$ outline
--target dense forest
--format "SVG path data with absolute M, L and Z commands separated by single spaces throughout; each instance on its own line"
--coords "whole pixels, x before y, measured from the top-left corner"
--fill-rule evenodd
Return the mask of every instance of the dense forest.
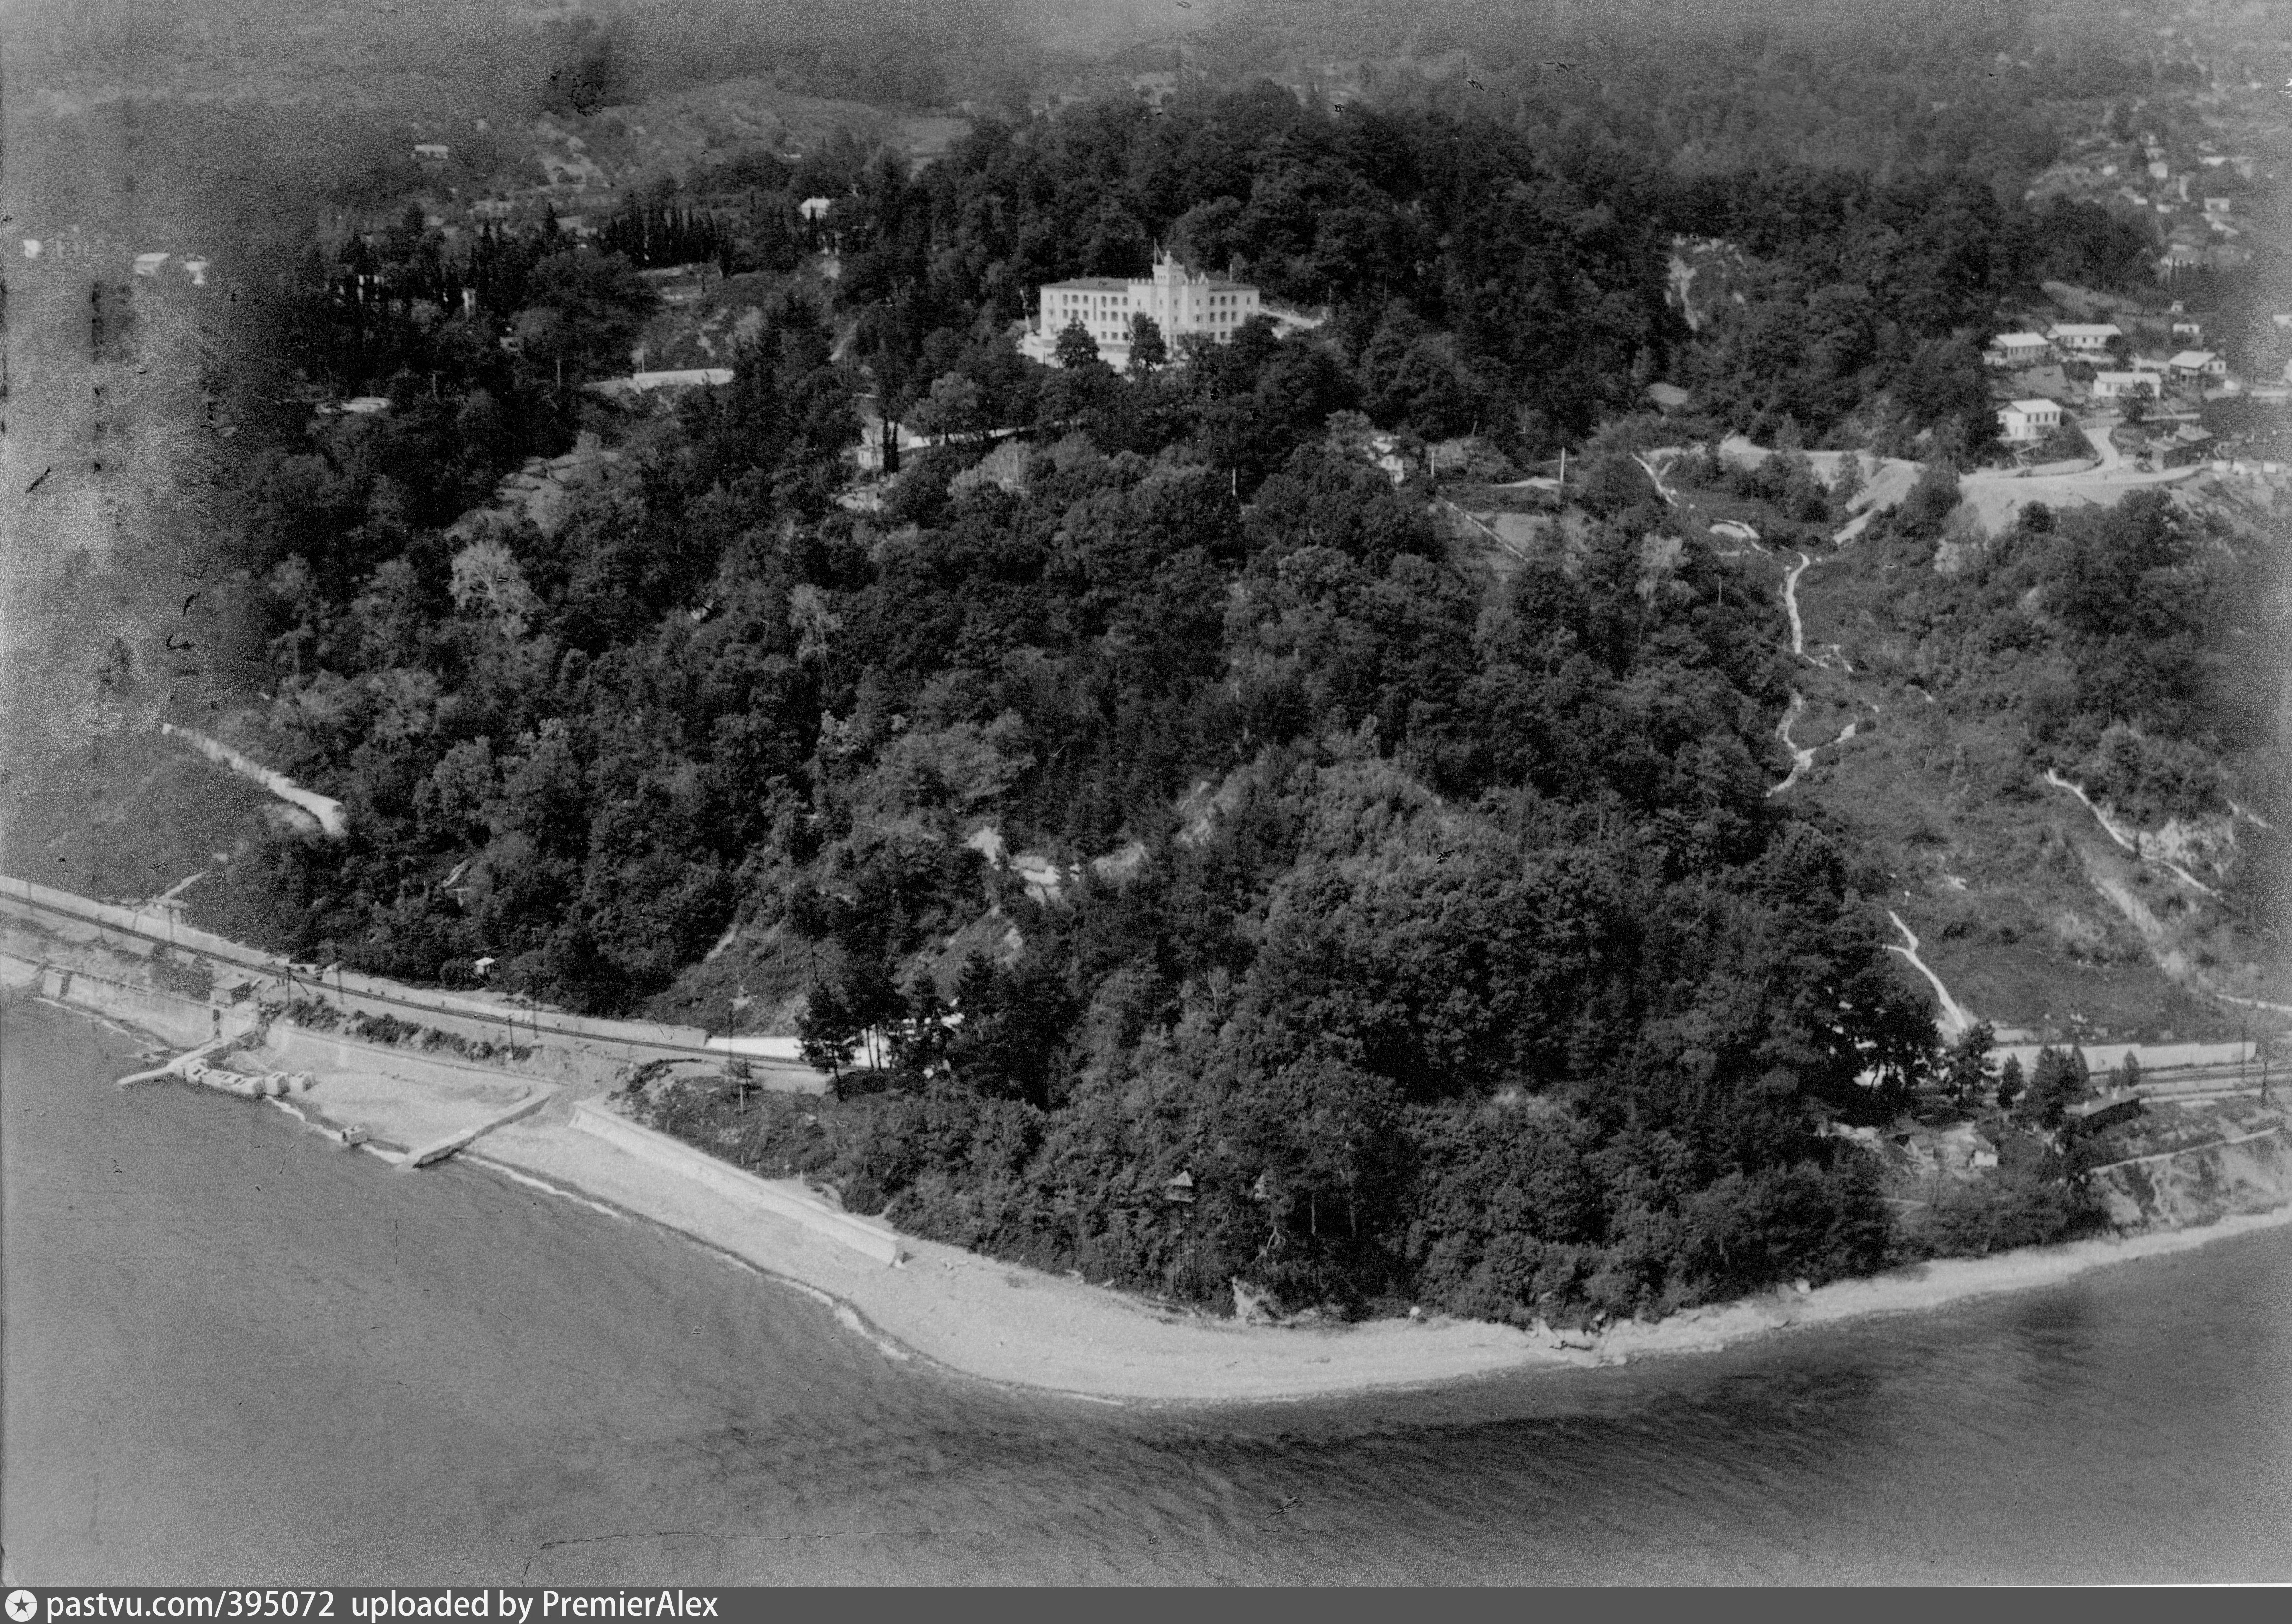
M 1010 359 L 1005 331 L 1030 311 L 1037 286 L 1065 276 L 1142 274 L 1158 245 L 1194 264 L 1258 283 L 1274 301 L 1328 316 L 1315 352 L 1337 358 L 1357 406 L 1376 424 L 1430 440 L 1477 432 L 1515 456 L 1543 457 L 1638 402 L 1648 381 L 1675 372 L 1731 428 L 1904 454 L 1939 433 L 1944 458 L 1980 456 L 1995 432 L 1979 352 L 1997 303 L 2053 277 L 2120 287 L 2147 277 L 2148 235 L 2095 205 L 2005 201 L 1988 174 L 1925 168 L 1884 181 L 1835 166 L 1685 175 L 1629 142 L 1580 128 L 1545 140 L 1493 115 L 1408 108 L 1320 108 L 1263 81 L 1239 92 L 1189 92 L 1158 111 L 1130 100 L 1092 103 L 1021 126 L 989 120 L 916 177 L 892 156 L 833 145 L 796 163 L 746 154 L 676 188 L 635 195 L 604 228 L 606 256 L 642 266 L 703 260 L 726 274 L 789 272 L 824 237 L 795 210 L 803 195 L 830 196 L 840 270 L 830 320 L 889 416 L 903 418 L 946 379 L 964 380 L 994 424 L 1028 424 L 1039 386 Z M 333 271 L 336 296 L 313 319 L 353 330 L 309 350 L 306 368 L 347 389 L 474 365 L 433 353 L 540 306 L 625 304 L 595 260 L 562 240 L 487 228 L 458 257 L 411 217 L 379 240 L 351 239 Z M 1697 344 L 1664 296 L 1669 243 L 1675 235 L 1728 239 L 1748 257 L 1736 292 Z M 614 368 L 626 321 L 607 324 L 568 378 Z M 450 309 L 460 287 L 474 290 L 482 321 L 407 320 L 421 303 Z M 551 275 L 582 274 L 584 290 L 525 285 L 538 261 L 553 256 Z
M 1870 540 L 1931 555 L 1990 419 L 1975 350 L 1996 302 L 2082 255 L 2106 274 L 2121 247 L 2105 214 L 2034 216 L 1973 175 L 1801 171 L 1687 177 L 1602 134 L 1541 141 L 1506 124 L 1437 109 L 1327 109 L 1268 85 L 981 127 L 923 173 L 856 156 L 835 192 L 835 279 L 795 275 L 796 174 L 757 165 L 739 207 L 641 200 L 596 249 L 541 231 L 488 231 L 454 255 L 418 219 L 308 265 L 279 341 L 312 380 L 391 399 L 245 458 L 234 545 L 262 585 L 275 667 L 265 747 L 277 766 L 348 804 L 346 843 L 279 840 L 199 905 L 217 926 L 409 981 L 494 985 L 593 1013 L 636 1011 L 735 940 L 798 982 L 806 1044 L 841 1073 L 867 1031 L 889 1044 L 825 1110 L 746 1102 L 738 1155 L 759 1168 L 803 1168 L 918 1232 L 1195 1300 L 1245 1276 L 1288 1302 L 1362 1311 L 1413 1300 L 1503 1318 L 1631 1312 L 1879 1263 L 1894 1232 L 1869 1160 L 1818 1128 L 1828 1114 L 1876 1120 L 1939 1064 L 1926 1006 L 1889 967 L 1877 877 L 1820 818 L 1770 799 L 1787 677 L 1779 609 L 1713 553 L 1665 538 L 1663 499 L 1630 453 L 1731 428 L 1921 449 L 1937 472 Z M 1961 627 L 1964 658 L 2043 643 L 2050 677 L 2029 689 L 2043 747 L 2108 758 L 2159 795 L 2215 715 L 2187 631 L 2207 600 L 2175 521 L 2136 508 L 2063 558 L 2045 521 L 1917 611 Z M 1007 334 L 1043 279 L 1142 270 L 1158 242 L 1324 317 L 1282 337 L 1271 320 L 1113 372 L 1080 340 L 1056 370 L 1020 360 Z M 728 387 L 625 419 L 577 387 L 617 369 L 654 297 L 634 264 L 684 244 L 773 287 Z M 1442 522 L 1422 471 L 1399 485 L 1369 457 L 1372 428 L 1409 445 L 1473 435 L 1491 468 L 1575 456 L 1564 540 L 1494 572 Z M 1767 279 L 1733 315 L 1691 333 L 1663 296 L 1673 232 L 1739 240 Z M 602 425 L 622 456 L 548 531 L 488 504 L 503 473 Z M 936 436 L 869 505 L 842 503 L 860 392 Z M 1656 376 L 1691 379 L 1708 415 L 1661 424 L 1638 408 Z M 1812 527 L 1841 497 L 1804 480 L 1777 497 Z M 2084 1221 L 2050 1163 L 2040 1230 Z M 998 859 L 1047 852 L 1047 880 Z M 718 1104 L 672 1093 L 663 1119 Z

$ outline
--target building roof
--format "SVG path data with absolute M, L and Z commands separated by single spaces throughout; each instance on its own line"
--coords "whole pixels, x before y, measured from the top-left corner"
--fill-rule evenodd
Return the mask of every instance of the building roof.
M 2172 357 L 2169 365 L 2180 368 L 2200 368 L 2212 363 L 2215 359 L 2215 353 L 2208 351 L 2190 350 L 2179 352 Z
M 2042 335 L 2026 330 L 1998 334 L 1992 342 L 1999 346 L 2013 345 L 2027 346 L 2045 344 L 2049 341 Z
M 735 372 L 730 367 L 633 372 L 625 376 L 596 381 L 586 386 L 594 392 L 609 395 L 673 388 L 720 386 L 730 383 Z
M 2155 381 L 2155 373 L 2150 372 L 2127 370 L 2118 371 L 2102 370 L 2095 373 L 2095 382 L 2153 384 Z
M 2056 324 L 2050 329 L 2052 335 L 2057 338 L 2092 337 L 2104 338 L 2121 335 L 2121 330 L 2115 323 L 2088 324 Z
M 2012 401 L 2006 409 L 2019 411 L 2028 415 L 2060 410 L 2059 403 L 2047 399 L 2029 399 Z
M 1129 279 L 1104 277 L 1074 278 L 1041 286 L 1045 290 L 1098 292 L 1126 292 L 1130 285 Z

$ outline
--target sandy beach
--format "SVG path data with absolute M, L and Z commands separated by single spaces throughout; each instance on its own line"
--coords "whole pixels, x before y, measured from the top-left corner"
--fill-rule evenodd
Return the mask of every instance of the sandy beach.
M 2212 1225 L 1934 1263 L 1900 1272 L 1685 1311 L 1658 1323 L 1622 1323 L 1583 1348 L 1560 1346 L 1515 1328 L 1440 1316 L 1344 1326 L 1264 1327 L 1164 1310 L 1115 1291 L 904 1235 L 905 1263 L 884 1269 L 785 1222 L 745 1212 L 707 1191 L 677 1184 L 610 1147 L 546 1120 L 513 1126 L 488 1135 L 473 1158 L 668 1225 L 771 1273 L 828 1295 L 846 1310 L 845 1322 L 891 1358 L 916 1355 L 948 1369 L 1003 1384 L 1108 1400 L 1172 1403 L 1259 1402 L 1436 1385 L 1513 1369 L 1595 1365 L 1717 1348 L 1793 1328 L 1915 1310 L 2060 1281 L 2110 1264 L 2162 1255 L 2292 1222 L 2292 1207 L 2225 1218 Z
M 822 1233 L 642 1158 L 574 1126 L 569 1095 L 516 1119 L 485 1127 L 500 1111 L 494 1098 L 449 1098 L 411 1079 L 327 1069 L 287 1108 L 330 1138 L 353 1121 L 374 1135 L 369 1150 L 402 1163 L 402 1147 L 465 1125 L 486 1129 L 460 1158 L 554 1198 L 585 1201 L 629 1220 L 661 1224 L 760 1272 L 829 1300 L 844 1327 L 876 1356 L 1004 1385 L 1104 1402 L 1174 1405 L 1254 1402 L 1428 1386 L 1521 1369 L 1593 1366 L 1717 1348 L 1800 1327 L 1917 1310 L 2062 1281 L 2087 1271 L 2292 1223 L 2292 1206 L 2226 1217 L 2207 1226 L 2138 1233 L 1931 1264 L 1685 1311 L 1657 1323 L 1627 1322 L 1558 1340 L 1502 1325 L 1438 1316 L 1349 1325 L 1258 1326 L 1159 1306 L 1121 1292 L 901 1234 L 902 1262 L 888 1267 Z M 758 1181 L 811 1201 L 799 1180 Z

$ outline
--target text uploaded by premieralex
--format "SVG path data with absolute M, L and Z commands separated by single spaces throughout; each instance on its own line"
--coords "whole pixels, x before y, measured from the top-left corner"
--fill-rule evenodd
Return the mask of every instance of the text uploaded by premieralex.
M 11 1589 L 4 1601 L 5 1624 L 54 1624 L 80 1620 L 352 1620 L 359 1624 L 415 1620 L 481 1620 L 521 1624 L 562 1620 L 717 1620 L 741 1616 L 724 1604 L 751 1593 L 665 1588 L 657 1589 L 457 1587 L 244 1588 L 44 1588 Z

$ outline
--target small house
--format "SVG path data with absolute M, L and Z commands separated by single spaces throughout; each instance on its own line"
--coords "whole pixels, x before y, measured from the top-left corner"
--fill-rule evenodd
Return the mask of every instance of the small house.
M 449 147 L 446 143 L 423 142 L 415 144 L 412 154 L 416 161 L 443 163 L 448 159 Z
M 2224 377 L 2227 370 L 2224 359 L 2211 351 L 2187 350 L 2175 354 L 2168 363 L 2169 369 L 2175 377 L 2197 379 Z
M 2069 354 L 2088 357 L 2107 352 L 2110 341 L 2123 337 L 2120 328 L 2114 323 L 2070 323 L 2055 325 L 2050 330 L 2049 336 L 2055 346 Z
M 2095 400 L 2116 400 L 2136 396 L 2154 397 L 2159 393 L 2157 375 L 2147 371 L 2099 371 L 2093 381 L 2092 392 Z
M 2050 354 L 2052 346 L 2043 335 L 2027 331 L 2001 334 L 1996 337 L 1985 357 L 1993 365 L 2013 368 L 2027 367 L 2040 362 Z
M 1371 461 L 1397 485 L 1404 483 L 1415 466 L 1413 460 L 1401 452 L 1399 440 L 1392 434 L 1379 432 L 1370 436 L 1368 449 Z
M 2057 402 L 2043 399 L 2032 399 L 2014 401 L 1997 410 L 2001 437 L 2010 442 L 2027 443 L 2040 440 L 2062 425 L 2062 409 Z
M 1968 1123 L 1957 1123 L 1936 1135 L 1932 1152 L 1939 1169 L 1961 1178 L 1969 1178 L 1980 1172 L 1997 1167 L 1997 1145 Z
M 2204 461 L 2211 455 L 2213 436 L 2195 424 L 2182 424 L 2171 437 L 2152 442 L 2152 452 L 2159 465 L 2164 467 L 2189 466 Z
M 2171 335 L 2175 341 L 2185 341 L 2192 346 L 2201 343 L 2202 334 L 2201 324 L 2192 319 L 2175 319 L 2171 325 Z

